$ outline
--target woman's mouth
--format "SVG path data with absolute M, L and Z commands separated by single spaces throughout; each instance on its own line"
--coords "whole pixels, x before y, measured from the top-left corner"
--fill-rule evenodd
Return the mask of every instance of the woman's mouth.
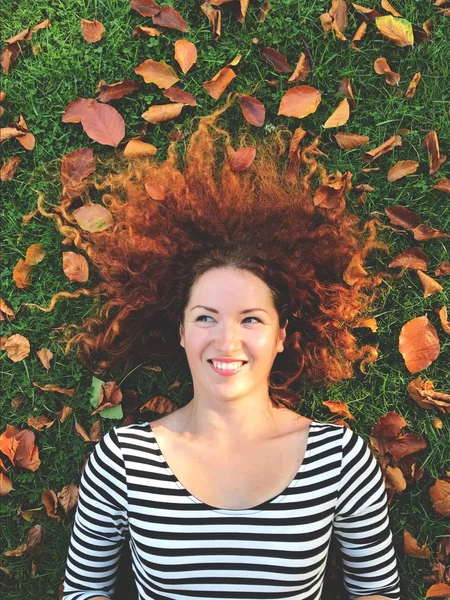
M 213 370 L 217 373 L 223 376 L 231 376 L 239 372 L 247 363 L 241 363 L 239 367 L 235 368 L 220 368 L 215 366 L 212 362 L 213 361 L 208 360 L 207 362 L 208 362 Z

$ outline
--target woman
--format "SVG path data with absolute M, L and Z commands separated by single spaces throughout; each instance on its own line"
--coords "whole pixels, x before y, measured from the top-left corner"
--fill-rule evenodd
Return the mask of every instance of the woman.
M 114 216 L 115 230 L 90 234 L 78 231 L 64 204 L 59 211 L 69 226 L 60 219 L 59 228 L 86 252 L 98 269 L 102 283 L 89 295 L 107 295 L 108 300 L 68 344 L 78 343 L 80 361 L 96 373 L 117 364 L 151 360 L 184 352 L 192 375 L 193 397 L 187 405 L 158 420 L 112 428 L 96 445 L 83 470 L 63 589 L 63 600 L 113 598 L 123 542 L 129 541 L 134 577 L 140 600 L 234 598 L 320 600 L 330 544 L 334 538 L 342 556 L 345 586 L 350 598 L 400 600 L 399 577 L 388 516 L 387 497 L 380 467 L 363 439 L 347 426 L 311 420 L 297 414 L 292 406 L 295 394 L 286 389 L 297 378 L 320 385 L 352 376 L 354 361 L 365 357 L 362 364 L 377 359 L 375 347 L 360 347 L 350 330 L 375 296 L 373 290 L 383 279 L 369 275 L 361 267 L 370 249 L 385 246 L 376 240 L 374 222 L 358 228 L 359 218 L 345 211 L 345 194 L 351 186 L 349 177 L 329 176 L 316 161 L 317 139 L 302 149 L 298 134 L 291 139 L 288 166 L 284 171 L 279 163 L 285 149 L 279 129 L 271 142 L 258 148 L 258 157 L 250 169 L 235 170 L 230 137 L 215 122 L 225 107 L 202 119 L 187 148 L 185 166 L 178 170 L 173 145 L 165 162 L 142 161 L 112 175 L 96 189 L 110 191 L 102 197 Z M 217 159 L 220 136 L 225 138 L 226 161 Z M 314 194 L 310 187 L 317 171 L 322 183 Z M 276 387 L 269 379 L 277 373 L 286 380 Z M 362 269 L 349 271 L 350 261 Z

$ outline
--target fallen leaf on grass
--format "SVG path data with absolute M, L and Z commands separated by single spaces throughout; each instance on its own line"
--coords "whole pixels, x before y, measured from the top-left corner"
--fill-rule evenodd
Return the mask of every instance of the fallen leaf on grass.
M 353 149 L 369 143 L 369 136 L 362 135 L 350 133 L 337 132 L 334 136 L 339 146 L 343 149 Z
M 244 117 L 247 122 L 257 127 L 261 127 L 264 123 L 265 119 L 265 107 L 263 103 L 257 99 L 251 96 L 247 95 L 239 95 L 238 101 L 242 111 Z
M 97 203 L 90 202 L 85 205 L 77 209 L 72 213 L 78 224 L 82 229 L 91 233 L 105 230 L 113 226 L 114 222 L 113 221 L 112 215 L 106 207 Z
M 89 267 L 86 259 L 83 255 L 70 251 L 62 253 L 63 261 L 63 271 L 70 281 L 75 282 L 84 282 L 88 281 L 89 275 Z
M 425 139 L 425 142 L 428 154 L 429 166 L 429 173 L 432 174 L 439 170 L 439 169 L 446 160 L 447 156 L 440 153 L 439 143 L 437 133 L 435 130 L 431 130 L 427 135 Z
M 335 110 L 326 121 L 323 126 L 325 128 L 338 127 L 344 125 L 348 121 L 350 114 L 350 107 L 347 98 L 344 98 Z
M 37 354 L 39 358 L 39 359 L 46 370 L 48 372 L 50 368 L 50 362 L 54 355 L 50 350 L 44 347 L 37 351 Z
M 278 115 L 282 115 L 290 117 L 302 118 L 315 112 L 321 101 L 321 93 L 316 89 L 307 85 L 295 86 L 286 91 L 282 98 L 279 106 Z
M 267 47 L 261 47 L 261 54 L 265 61 L 271 66 L 278 72 L 283 73 L 291 73 L 292 69 L 287 61 L 287 57 L 279 52 L 273 48 Z
M 446 332 L 444 333 L 450 334 L 450 323 L 448 319 L 448 314 L 446 306 L 444 305 L 438 312 L 443 330 Z
M 332 0 L 332 4 L 330 10 L 328 11 L 333 20 L 332 26 L 336 34 L 336 37 L 344 42 L 346 39 L 344 33 L 348 23 L 347 10 L 347 6 L 345 0 Z
M 403 545 L 405 554 L 412 557 L 419 558 L 430 558 L 431 554 L 430 550 L 425 544 L 420 548 L 416 539 L 406 530 L 404 530 L 404 543 Z
M 389 169 L 387 177 L 388 181 L 391 182 L 395 181 L 405 176 L 416 172 L 419 166 L 418 162 L 410 160 L 403 160 L 399 161 Z
M 197 102 L 193 95 L 179 88 L 171 87 L 164 91 L 163 95 L 173 102 L 180 103 L 191 106 L 197 106 Z
M 151 17 L 155 15 L 160 11 L 160 7 L 152 0 L 130 0 L 130 7 L 141 15 L 145 17 Z
M 161 122 L 170 120 L 177 117 L 181 114 L 182 109 L 185 105 L 182 103 L 171 103 L 169 104 L 150 106 L 141 116 L 147 121 L 154 124 Z
M 162 34 L 163 32 L 157 28 L 141 26 L 136 26 L 133 31 L 133 36 L 136 37 L 142 37 L 146 35 L 152 37 L 156 37 Z
M 46 254 L 45 250 L 42 244 L 32 244 L 27 248 L 25 261 L 31 265 L 35 265 L 41 262 L 44 258 Z
M 424 299 L 434 294 L 443 290 L 443 287 L 435 280 L 431 277 L 419 269 L 418 268 L 417 273 L 422 284 L 424 289 Z
M 40 416 L 29 416 L 27 420 L 27 425 L 39 431 L 44 431 L 52 426 L 56 419 L 51 420 L 48 416 L 42 415 Z
M 400 135 L 396 134 L 391 137 L 379 146 L 371 150 L 366 152 L 361 156 L 362 160 L 367 162 L 371 162 L 390 151 L 392 151 L 394 147 L 402 145 L 402 139 Z
M 6 495 L 13 489 L 11 480 L 9 478 L 5 473 L 1 472 L 0 473 L 0 496 L 4 496 Z
M 121 391 L 116 382 L 111 381 L 102 384 L 101 387 L 100 396 L 97 407 L 95 409 L 90 415 L 94 415 L 104 410 L 105 409 L 114 407 L 119 405 L 122 401 L 123 396 Z
M 82 34 L 86 42 L 93 43 L 99 41 L 103 36 L 105 29 L 103 25 L 100 21 L 96 20 L 91 21 L 81 18 L 80 22 Z
M 411 23 L 405 19 L 388 15 L 375 18 L 376 28 L 390 41 L 397 46 L 402 47 L 409 46 L 414 44 L 414 38 Z
M 143 156 L 145 155 L 150 156 L 154 156 L 157 152 L 158 149 L 153 145 L 149 143 L 144 142 L 141 138 L 135 138 L 130 140 L 125 147 L 123 152 L 124 156 L 128 157 Z
M 52 384 L 46 384 L 42 386 L 36 382 L 33 381 L 32 384 L 43 391 L 47 391 L 56 392 L 72 397 L 75 395 L 75 391 L 76 391 L 74 388 L 68 389 Z
M 19 259 L 13 271 L 12 275 L 17 287 L 22 289 L 27 287 L 30 283 L 30 274 L 33 266 L 28 263 L 23 259 Z
M 96 102 L 86 108 L 81 121 L 82 126 L 87 135 L 92 139 L 101 144 L 117 147 L 125 135 L 125 124 L 122 117 L 115 108 L 109 105 Z
M 171 6 L 162 6 L 164 7 L 159 7 L 159 11 L 152 17 L 154 24 L 177 30 L 184 32 L 188 32 L 189 28 L 187 22 L 183 18 L 178 11 L 177 11 Z
M 429 265 L 430 259 L 426 253 L 421 249 L 417 247 L 413 247 L 405 250 L 396 256 L 388 265 L 389 268 L 400 267 L 414 269 L 420 269 L 423 271 L 427 270 Z
M 433 503 L 433 508 L 437 514 L 446 517 L 450 517 L 450 483 L 449 481 L 437 479 L 434 485 L 429 489 L 430 497 Z M 426 596 L 431 597 L 437 594 L 431 594 L 429 589 Z M 450 589 L 449 585 L 441 584 L 444 586 Z
M 14 362 L 18 362 L 28 357 L 30 353 L 30 343 L 28 339 L 24 336 L 20 334 L 14 334 L 9 336 L 4 344 L 4 348 L 7 353 L 8 358 Z
M 141 75 L 146 83 L 153 83 L 161 89 L 167 89 L 174 85 L 179 79 L 173 67 L 163 61 L 155 61 L 152 59 L 147 59 L 134 69 L 135 74 Z
M 0 451 L 7 456 L 14 466 L 25 468 L 32 471 L 36 471 L 40 467 L 39 450 L 35 442 L 35 436 L 34 432 L 28 429 L 23 430 L 7 424 L 5 431 L 0 436 Z
M 174 57 L 180 66 L 183 73 L 186 74 L 197 61 L 197 49 L 194 43 L 187 40 L 177 40 L 174 45 L 175 50 Z
M 61 166 L 62 198 L 72 200 L 78 197 L 87 189 L 89 182 L 87 179 L 96 169 L 96 165 L 93 150 L 85 147 L 74 150 L 63 156 Z
M 251 147 L 243 147 L 235 151 L 228 160 L 229 165 L 232 172 L 241 172 L 249 168 L 253 162 L 256 155 L 256 149 Z
M 390 85 L 398 85 L 400 80 L 400 75 L 392 70 L 387 62 L 386 58 L 382 57 L 378 57 L 374 62 L 374 69 L 377 74 L 385 75 L 385 81 Z
M 393 15 L 393 16 L 402 18 L 401 17 L 403 16 L 387 1 L 389 0 L 381 0 L 381 7 L 385 10 Z
M 84 98 L 77 98 L 69 103 L 66 107 L 64 112 L 61 118 L 62 122 L 67 123 L 80 123 L 82 119 L 87 108 L 97 101 L 91 98 L 88 99 Z
M 343 78 L 339 83 L 338 89 L 339 93 L 343 94 L 344 96 L 348 98 L 349 104 L 352 109 L 356 108 L 356 103 L 354 97 L 353 91 L 351 85 L 350 78 Z
M 450 194 L 450 179 L 446 178 L 445 178 L 441 180 L 436 184 L 432 186 L 432 187 L 437 190 L 445 193 Z
M 415 373 L 426 368 L 436 360 L 440 352 L 440 344 L 436 329 L 428 319 L 427 315 L 414 318 L 406 323 L 401 330 L 399 338 L 399 350 L 405 362 L 406 367 L 410 373 Z
M 2 165 L 0 172 L 0 180 L 4 182 L 12 180 L 15 174 L 18 167 L 22 160 L 22 158 L 18 157 L 11 157 Z
M 209 2 L 203 2 L 200 6 L 200 8 L 207 18 L 211 26 L 213 35 L 213 39 L 216 40 L 221 36 L 221 10 L 213 8 Z
M 208 94 L 215 99 L 218 100 L 229 84 L 236 76 L 235 72 L 231 68 L 226 66 L 221 69 L 213 78 L 207 81 L 202 83 L 202 85 Z
M 450 262 L 443 260 L 440 264 L 435 270 L 434 274 L 437 276 L 442 276 L 449 275 L 450 273 Z
M 366 21 L 362 21 L 358 27 L 351 41 L 351 47 L 355 50 L 360 52 L 359 43 L 365 35 L 367 31 L 367 25 Z
M 413 77 L 411 81 L 405 94 L 405 98 L 410 98 L 414 97 L 416 91 L 417 85 L 421 78 L 421 73 L 417 72 Z
M 10 308 L 2 298 L 0 298 L 0 321 L 4 321 L 8 319 L 5 317 L 10 317 L 10 319 L 14 319 L 15 315 L 14 311 Z
M 135 91 L 139 90 L 139 84 L 130 79 L 126 79 L 126 80 L 112 84 L 106 85 L 102 85 L 98 91 L 97 100 L 101 102 L 106 103 L 110 101 L 115 99 L 119 99 Z
M 309 62 L 304 52 L 302 52 L 300 56 L 296 66 L 294 72 L 288 80 L 291 83 L 304 82 L 310 72 L 310 67 Z
M 424 380 L 420 377 L 410 381 L 407 387 L 408 395 L 422 408 L 427 410 L 430 409 L 445 413 L 450 407 L 450 394 L 442 392 L 435 391 L 433 382 L 430 380 Z

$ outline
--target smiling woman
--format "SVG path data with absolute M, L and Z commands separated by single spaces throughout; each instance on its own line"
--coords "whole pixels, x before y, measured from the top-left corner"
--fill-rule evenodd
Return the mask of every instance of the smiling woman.
M 295 414 L 289 384 L 299 379 L 321 385 L 353 376 L 355 361 L 372 362 L 378 357 L 374 346 L 359 347 L 351 329 L 370 306 L 382 276 L 367 274 L 362 265 L 372 248 L 387 248 L 377 240 L 375 220 L 365 224 L 346 210 L 345 196 L 351 187 L 347 176 L 330 177 L 316 160 L 317 139 L 301 147 L 299 131 L 292 137 L 286 129 L 277 129 L 266 143 L 260 145 L 254 163 L 236 171 L 229 134 L 216 123 L 226 106 L 201 120 L 188 145 L 183 166 L 178 167 L 174 143 L 170 146 L 167 161 L 137 160 L 95 184 L 114 219 L 114 229 L 91 233 L 77 229 L 64 206 L 58 210 L 60 230 L 88 254 L 102 281 L 89 295 L 107 298 L 96 316 L 86 319 L 82 332 L 70 339 L 67 348 L 76 345 L 81 362 L 97 374 L 114 365 L 186 355 L 195 391 L 189 404 L 160 420 L 112 428 L 93 449 L 82 475 L 77 512 L 69 550 L 63 596 L 67 600 L 113 596 L 122 546 L 128 541 L 139 600 L 197 598 L 207 600 L 233 598 L 320 600 L 330 543 L 334 539 L 342 556 L 345 586 L 352 598 L 370 596 L 399 600 L 399 578 L 388 517 L 387 498 L 380 466 L 361 437 L 343 425 L 317 422 Z M 285 139 L 291 138 L 287 160 Z

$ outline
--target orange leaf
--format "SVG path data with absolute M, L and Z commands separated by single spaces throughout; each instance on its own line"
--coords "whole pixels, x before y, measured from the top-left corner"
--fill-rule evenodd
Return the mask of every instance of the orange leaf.
M 46 254 L 45 250 L 42 244 L 33 244 L 28 247 L 26 254 L 26 262 L 31 265 L 35 265 L 41 262 L 44 258 Z
M 257 127 L 261 127 L 264 123 L 265 119 L 265 107 L 263 103 L 255 98 L 251 96 L 247 95 L 240 95 L 238 100 L 244 117 L 247 122 Z
M 236 76 L 235 72 L 231 68 L 226 66 L 221 69 L 213 78 L 207 81 L 202 83 L 202 85 L 209 95 L 215 99 L 219 99 L 222 94 L 229 84 Z
M 17 41 L 13 43 L 7 43 L 1 55 L 0 61 L 2 68 L 4 74 L 7 75 L 9 71 L 11 64 L 16 61 L 21 52 L 20 46 Z
M 405 94 L 405 98 L 410 98 L 414 97 L 416 90 L 417 85 L 419 81 L 421 78 L 421 73 L 417 72 L 413 77 L 411 81 Z
M 152 17 L 158 13 L 162 9 L 152 0 L 130 0 L 130 7 L 137 12 L 143 16 L 148 17 Z
M 445 178 L 441 180 L 436 184 L 432 186 L 433 188 L 448 194 L 450 194 L 450 179 L 446 178 Z
M 159 10 L 157 14 L 153 16 L 153 22 L 154 24 L 177 30 L 184 32 L 188 32 L 189 30 L 188 24 L 186 22 L 179 13 L 171 6 L 164 6 L 159 8 Z
M 414 173 L 419 168 L 419 163 L 415 161 L 409 160 L 403 160 L 398 162 L 390 168 L 387 177 L 388 181 L 391 182 L 395 181 L 407 175 Z
M 240 148 L 232 154 L 228 161 L 230 168 L 231 172 L 240 172 L 248 169 L 253 162 L 256 155 L 256 149 L 251 147 L 243 147 Z
M 96 20 L 92 21 L 84 19 L 81 19 L 81 24 L 82 34 L 85 40 L 90 43 L 96 42 L 100 40 L 103 36 L 105 30 L 103 25 L 100 21 Z
M 443 288 L 438 282 L 428 275 L 420 270 L 417 270 L 417 273 L 422 284 L 424 289 L 424 299 L 434 294 L 443 290 Z
M 22 158 L 18 157 L 11 157 L 2 165 L 0 172 L 0 180 L 4 182 L 12 180 L 18 167 L 22 160 Z
M 185 91 L 175 87 L 171 87 L 164 91 L 163 95 L 173 102 L 179 102 L 186 105 L 193 106 L 197 106 L 197 102 L 195 98 L 189 93 Z
M 6 474 L 0 473 L 0 496 L 4 496 L 6 495 L 13 489 L 11 480 L 8 478 Z
M 387 62 L 386 58 L 382 57 L 378 57 L 374 62 L 374 69 L 377 74 L 383 74 L 385 77 L 385 81 L 390 85 L 398 85 L 400 80 L 400 74 L 393 72 Z
M 292 69 L 288 63 L 286 56 L 282 54 L 273 48 L 267 47 L 263 47 L 261 50 L 261 54 L 268 64 L 273 67 L 277 71 L 283 73 L 288 73 L 292 72 Z
M 221 35 L 221 11 L 218 9 L 214 9 L 209 2 L 203 2 L 200 6 L 200 8 L 207 17 L 212 29 L 213 35 L 214 40 L 217 40 Z
M 125 124 L 122 117 L 115 108 L 109 105 L 96 102 L 86 108 L 81 121 L 84 130 L 89 137 L 101 144 L 117 147 L 125 135 Z
M 75 393 L 76 389 L 70 389 L 62 388 L 56 385 L 51 384 L 47 384 L 42 386 L 37 383 L 33 381 L 32 384 L 43 391 L 49 391 L 56 392 L 73 397 Z
M 358 46 L 358 42 L 360 42 L 365 35 L 367 30 L 367 25 L 366 21 L 362 21 L 358 27 L 352 39 L 351 44 L 352 48 L 355 50 L 360 51 L 359 47 Z
M 417 558 L 430 558 L 431 554 L 430 550 L 425 544 L 420 548 L 416 539 L 406 530 L 404 530 L 404 552 L 409 556 Z
M 414 37 L 411 23 L 405 19 L 401 19 L 390 15 L 378 17 L 375 20 L 376 25 L 379 30 L 386 38 L 397 46 L 403 47 L 414 44 Z
M 63 252 L 63 271 L 70 281 L 81 282 L 86 282 L 89 277 L 89 267 L 86 259 L 83 255 L 70 251 L 68 252 Z
M 425 142 L 427 148 L 429 164 L 429 173 L 432 174 L 436 172 L 442 165 L 446 161 L 447 157 L 446 155 L 441 155 L 440 152 L 438 137 L 436 131 L 432 130 L 426 135 Z
M 388 152 L 394 149 L 394 147 L 402 145 L 402 141 L 401 136 L 397 134 L 388 139 L 384 143 L 377 147 L 371 150 L 364 153 L 361 157 L 365 162 L 371 162 L 376 159 Z
M 119 99 L 139 89 L 139 85 L 131 79 L 126 79 L 126 80 L 112 84 L 108 85 L 102 85 L 99 91 L 97 98 L 98 101 L 106 103 L 114 99 Z
M 139 138 L 135 138 L 130 140 L 127 144 L 124 149 L 124 156 L 129 157 L 141 156 L 145 155 L 150 156 L 154 156 L 157 152 L 157 148 L 151 144 L 143 141 Z
M 197 61 L 197 49 L 194 43 L 187 40 L 182 39 L 176 41 L 174 46 L 175 50 L 174 58 L 178 63 L 183 73 L 186 74 L 190 69 Z
M 347 98 L 344 98 L 335 110 L 326 121 L 323 126 L 324 128 L 337 127 L 343 125 L 348 121 L 350 114 L 350 107 Z
M 278 113 L 284 116 L 302 118 L 315 112 L 321 101 L 321 93 L 316 89 L 307 85 L 293 87 L 286 91 L 280 102 Z
M 366 144 L 370 141 L 368 136 L 356 134 L 339 132 L 334 136 L 339 146 L 343 149 L 353 149 L 361 146 Z
M 40 416 L 29 416 L 27 420 L 27 424 L 31 427 L 39 431 L 44 431 L 53 425 L 55 419 L 51 420 L 48 416 L 42 415 Z
M 39 359 L 46 370 L 48 372 L 50 368 L 50 362 L 54 355 L 50 350 L 44 347 L 37 351 L 37 354 L 39 358 Z
M 88 186 L 88 181 L 85 179 L 96 170 L 96 165 L 94 155 L 92 149 L 84 147 L 74 150 L 63 156 L 61 164 L 62 195 L 64 199 L 73 199 L 78 197 L 85 191 Z
M 13 278 L 15 282 L 17 287 L 23 289 L 27 287 L 30 283 L 30 272 L 33 267 L 29 263 L 22 259 L 19 260 L 15 267 L 13 271 Z
M 13 334 L 7 338 L 5 343 L 4 348 L 7 353 L 8 358 L 14 362 L 18 362 L 29 356 L 30 352 L 30 343 L 27 338 L 20 334 Z
M 146 83 L 153 83 L 161 89 L 166 89 L 171 87 L 179 80 L 173 67 L 163 61 L 156 61 L 149 59 L 143 62 L 134 69 L 135 73 L 142 76 Z
M 0 298 L 0 321 L 8 320 L 6 319 L 6 315 L 12 319 L 16 318 L 15 317 L 15 312 L 10 308 L 2 298 Z
M 141 37 L 147 35 L 152 37 L 156 37 L 162 34 L 162 31 L 156 28 L 150 27 L 140 26 L 136 26 L 133 31 L 133 36 L 136 37 Z
M 0 450 L 10 459 L 14 466 L 25 468 L 35 472 L 40 466 L 40 461 L 38 455 L 38 448 L 35 444 L 35 436 L 34 432 L 28 429 L 23 430 L 7 424 L 5 431 L 0 436 Z
M 113 226 L 113 219 L 109 210 L 102 205 L 95 203 L 89 203 L 77 209 L 72 213 L 78 224 L 83 230 L 93 233 L 99 231 L 103 231 Z
M 436 329 L 428 319 L 426 315 L 414 318 L 408 322 L 402 327 L 399 339 L 399 350 L 410 373 L 415 373 L 424 369 L 434 362 L 439 355 L 440 351 L 440 344 Z
M 387 1 L 389 0 L 381 0 L 381 4 L 382 8 L 388 12 L 390 12 L 393 16 L 398 17 L 402 17 L 402 15 Z
M 397 255 L 388 265 L 389 268 L 398 267 L 402 267 L 414 269 L 421 269 L 422 271 L 427 270 L 430 260 L 426 253 L 422 249 L 415 247 L 406 250 Z
M 309 62 L 304 52 L 302 52 L 300 56 L 296 66 L 294 72 L 288 80 L 288 82 L 294 83 L 301 82 L 305 81 L 310 71 L 310 67 Z
M 172 103 L 168 104 L 151 106 L 142 114 L 142 118 L 149 122 L 154 124 L 157 123 L 170 120 L 179 116 L 184 105 L 183 103 Z

